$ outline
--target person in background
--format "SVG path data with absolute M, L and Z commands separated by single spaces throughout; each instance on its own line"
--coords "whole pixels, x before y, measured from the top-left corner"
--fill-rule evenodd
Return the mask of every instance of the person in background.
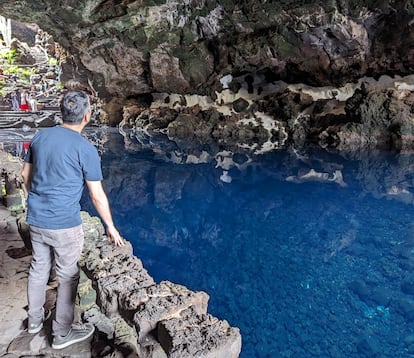
M 123 246 L 124 242 L 114 225 L 108 200 L 102 185 L 102 174 L 99 155 L 96 148 L 80 134 L 91 118 L 89 96 L 84 91 L 68 91 L 60 103 L 63 125 L 44 129 L 34 136 L 28 149 L 23 168 L 22 175 L 28 194 L 27 221 L 30 226 L 33 255 L 28 277 L 28 333 L 37 333 L 42 329 L 43 323 L 50 315 L 50 311 L 44 309 L 46 286 L 52 264 L 52 255 L 55 259 L 58 282 L 55 317 L 52 323 L 52 348 L 60 349 L 84 340 L 93 334 L 95 326 L 88 324 L 73 325 L 76 292 L 79 278 L 78 262 L 83 246 L 84 237 L 80 213 L 80 201 L 85 182 L 89 190 L 90 197 L 94 206 L 104 222 L 108 239 L 118 246 Z
M 14 111 L 19 111 L 20 109 L 20 107 L 18 99 L 17 93 L 16 91 L 12 91 L 11 95 L 12 109 Z
M 28 89 L 24 89 L 21 94 L 20 109 L 23 111 L 28 111 L 30 110 L 29 103 L 29 94 L 27 90 Z
M 36 76 L 37 75 L 33 73 L 31 74 L 30 75 L 29 80 L 30 86 L 32 86 L 36 85 L 36 79 L 35 81 Z
M 38 110 L 37 105 L 37 95 L 36 87 L 34 86 L 32 86 L 29 95 L 29 100 L 30 110 L 34 112 Z
M 25 157 L 27 153 L 30 145 L 30 142 L 26 141 L 23 142 L 24 155 Z

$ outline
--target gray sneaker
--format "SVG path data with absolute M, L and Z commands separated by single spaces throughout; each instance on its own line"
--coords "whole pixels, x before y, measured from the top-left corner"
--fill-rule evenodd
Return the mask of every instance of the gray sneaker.
M 33 334 L 40 332 L 40 331 L 43 327 L 43 323 L 51 316 L 51 311 L 47 309 L 42 308 L 43 312 L 43 319 L 39 322 L 30 322 L 28 323 L 28 327 L 27 329 L 28 333 Z
M 62 349 L 67 347 L 71 345 L 85 340 L 90 337 L 93 333 L 95 329 L 93 325 L 89 323 L 83 324 L 73 324 L 70 330 L 66 336 L 62 336 L 58 335 L 54 336 L 52 343 L 52 348 L 57 349 Z

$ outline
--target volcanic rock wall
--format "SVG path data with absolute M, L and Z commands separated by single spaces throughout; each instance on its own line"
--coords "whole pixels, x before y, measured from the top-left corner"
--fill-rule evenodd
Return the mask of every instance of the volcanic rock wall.
M 414 64 L 413 47 L 414 36 L 412 31 L 414 7 L 411 1 L 331 0 L 280 1 L 176 0 L 159 0 L 155 1 L 135 0 L 27 1 L 0 0 L 0 14 L 20 21 L 34 22 L 51 34 L 71 54 L 65 70 L 66 75 L 91 84 L 106 102 L 107 122 L 116 123 L 122 119 L 122 108 L 126 99 L 133 98 L 138 101 L 147 101 L 151 93 L 195 94 L 208 96 L 215 100 L 215 91 L 222 89 L 220 80 L 227 75 L 263 75 L 268 83 L 280 80 L 290 83 L 303 83 L 316 86 L 339 85 L 356 81 L 363 76 L 396 75 L 410 75 Z
M 228 323 L 214 317 L 207 313 L 208 294 L 201 292 L 194 292 L 183 286 L 166 281 L 156 283 L 143 267 L 141 261 L 132 254 L 132 248 L 129 243 L 121 248 L 113 246 L 103 235 L 103 227 L 99 219 L 83 212 L 82 217 L 85 236 L 85 244 L 80 264 L 84 273 L 78 290 L 79 312 L 85 320 L 94 323 L 98 330 L 100 339 L 94 340 L 92 350 L 96 357 L 113 357 L 117 356 L 145 358 L 237 358 L 241 350 L 241 337 L 238 328 L 230 327 Z

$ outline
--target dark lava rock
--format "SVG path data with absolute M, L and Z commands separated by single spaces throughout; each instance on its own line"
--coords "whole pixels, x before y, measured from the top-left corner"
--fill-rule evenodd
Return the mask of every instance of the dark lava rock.
M 401 283 L 401 289 L 404 293 L 412 295 L 414 295 L 414 275 L 411 274 L 411 275 L 406 276 L 402 282 Z
M 247 155 L 240 153 L 235 153 L 233 156 L 233 161 L 238 164 L 242 164 L 248 161 L 248 159 L 249 159 Z
M 414 319 L 414 301 L 410 299 L 404 298 L 395 301 L 395 304 L 396 312 L 402 315 L 406 319 L 409 321 L 413 321 Z
M 394 294 L 395 293 L 391 290 L 387 288 L 383 287 L 378 287 L 372 290 L 371 299 L 376 305 L 380 305 L 385 307 L 388 306 Z
M 367 336 L 363 338 L 357 343 L 357 349 L 359 353 L 360 353 L 362 357 L 368 357 L 372 358 L 373 357 L 377 357 L 380 352 L 380 349 L 377 341 L 371 336 Z
M 368 301 L 370 300 L 371 292 L 370 290 L 364 281 L 358 280 L 359 281 L 354 281 L 349 284 L 349 286 L 350 290 L 356 294 L 360 299 L 364 301 Z
M 249 106 L 249 104 L 245 99 L 241 98 L 240 98 L 233 102 L 233 108 L 237 113 L 242 112 L 246 110 Z

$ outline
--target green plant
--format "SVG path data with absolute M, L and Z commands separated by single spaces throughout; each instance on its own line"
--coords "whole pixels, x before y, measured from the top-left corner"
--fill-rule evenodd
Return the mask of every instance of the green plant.
M 51 66 L 56 66 L 57 64 L 58 63 L 56 58 L 51 56 L 48 56 L 47 64 Z
M 15 49 L 11 49 L 3 48 L 5 49 L 0 49 L 0 60 L 3 64 L 7 64 L 11 65 L 15 63 L 17 56 L 17 52 Z
M 32 68 L 28 68 L 20 67 L 16 65 L 7 65 L 9 66 L 4 66 L 3 73 L 6 75 L 11 75 L 16 74 L 19 79 L 24 82 L 29 83 L 30 81 L 30 76 L 32 73 L 36 73 L 36 70 Z

